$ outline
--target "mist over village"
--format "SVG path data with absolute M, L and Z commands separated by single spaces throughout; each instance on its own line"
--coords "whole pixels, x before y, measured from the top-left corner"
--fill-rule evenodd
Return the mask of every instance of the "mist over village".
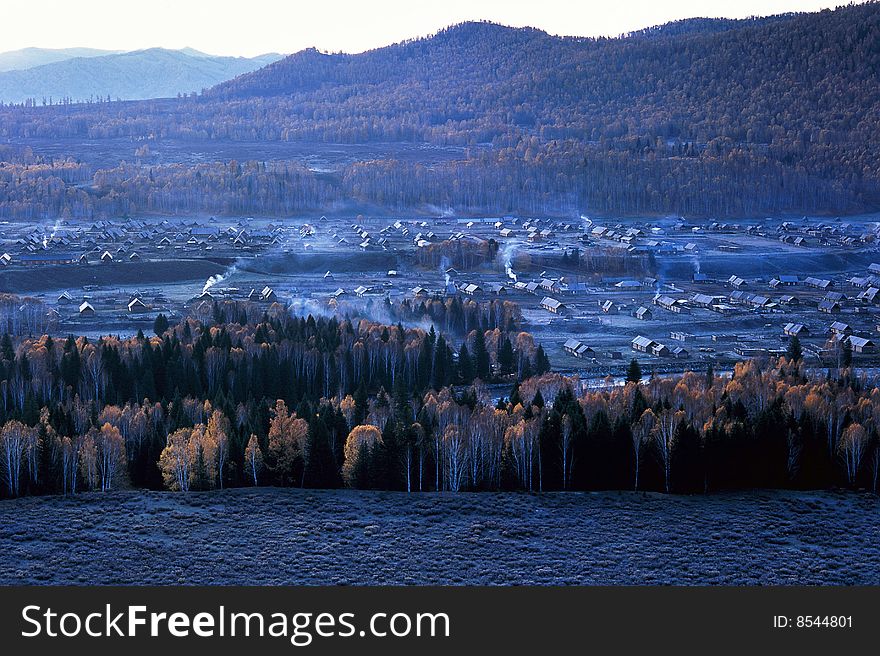
M 880 4 L 870 3 L 749 18 L 687 18 L 611 37 L 557 36 L 541 29 L 474 20 L 444 26 L 434 33 L 355 53 L 309 49 L 244 57 L 181 49 L 28 48 L 0 54 L 0 583 L 7 585 L 872 585 L 877 584 L 880 385 Z

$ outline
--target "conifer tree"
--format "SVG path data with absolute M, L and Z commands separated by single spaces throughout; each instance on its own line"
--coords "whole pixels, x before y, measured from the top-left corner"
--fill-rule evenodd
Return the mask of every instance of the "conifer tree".
M 501 374 L 505 375 L 511 373 L 513 369 L 514 359 L 514 352 L 509 337 L 505 334 L 502 340 L 498 355 L 498 361 Z
M 551 368 L 549 360 L 543 348 L 543 346 L 539 345 L 536 350 L 535 355 L 534 371 L 536 375 L 542 375 L 549 372 Z
M 486 345 L 484 332 L 479 328 L 476 332 L 474 343 L 474 351 L 475 377 L 487 382 L 491 377 L 491 367 L 490 360 Z
M 153 327 L 154 332 L 157 336 L 161 336 L 165 334 L 169 327 L 169 323 L 167 317 L 163 313 L 159 313 L 156 318 L 154 322 Z
M 797 335 L 793 335 L 790 339 L 786 353 L 786 357 L 790 362 L 795 363 L 801 360 L 803 355 L 800 341 Z
M 634 357 L 630 363 L 627 371 L 626 378 L 626 382 L 632 382 L 637 383 L 641 382 L 642 377 L 642 373 L 640 365 Z

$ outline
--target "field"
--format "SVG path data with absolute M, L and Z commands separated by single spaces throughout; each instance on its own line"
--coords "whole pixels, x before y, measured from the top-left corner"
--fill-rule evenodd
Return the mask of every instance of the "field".
M 482 584 L 495 585 L 516 584 L 877 584 L 880 579 L 880 534 L 877 497 L 852 493 L 763 491 L 702 497 L 669 497 L 655 494 L 619 493 L 407 495 L 400 493 L 241 489 L 188 495 L 151 492 L 123 492 L 82 495 L 72 498 L 27 498 L 0 503 L 0 584 Z
M 159 263 L 145 261 L 104 264 L 97 264 L 90 266 L 43 266 L 36 269 L 0 270 L 0 292 L 27 294 L 76 288 L 86 285 L 94 285 L 109 288 L 135 287 L 146 285 L 172 285 L 181 281 L 197 281 L 201 283 L 210 276 L 221 273 L 225 267 L 213 261 L 205 259 L 168 259 Z M 194 285 L 193 289 L 197 291 L 201 285 Z

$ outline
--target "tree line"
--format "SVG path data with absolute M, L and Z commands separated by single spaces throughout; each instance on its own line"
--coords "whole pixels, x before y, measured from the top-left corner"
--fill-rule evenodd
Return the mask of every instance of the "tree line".
M 7 334 L 0 342 L 2 425 L 0 432 L 0 480 L 3 496 L 97 491 L 126 486 L 192 491 L 251 485 L 427 491 L 498 490 L 550 491 L 611 489 L 693 493 L 752 488 L 864 488 L 877 492 L 880 454 L 876 417 L 880 417 L 880 389 L 844 366 L 837 376 L 807 374 L 795 352 L 773 361 L 740 362 L 729 377 L 695 372 L 644 381 L 634 360 L 626 384 L 582 389 L 577 380 L 552 373 L 542 348 L 536 346 L 526 372 L 517 372 L 516 358 L 534 347 L 527 334 L 494 336 L 475 331 L 461 345 L 457 362 L 442 334 L 363 322 L 268 317 L 260 323 L 202 326 L 189 319 L 155 337 L 92 344 L 84 339 L 25 339 L 15 348 Z M 317 361 L 347 351 L 356 370 L 347 383 L 325 391 L 322 376 L 309 374 L 303 344 L 316 351 Z M 509 393 L 499 399 L 487 381 L 508 380 Z M 235 385 L 238 377 L 263 385 L 252 390 Z M 134 385 L 135 373 L 152 380 L 153 387 Z M 163 374 L 174 386 L 156 386 Z
M 278 304 L 259 314 L 250 303 L 215 303 L 213 316 L 204 323 L 189 317 L 172 327 L 162 314 L 157 318 L 154 338 L 140 334 L 127 339 L 108 337 L 93 341 L 83 338 L 15 338 L 6 332 L 0 340 L 0 424 L 10 427 L 9 439 L 0 438 L 0 446 L 9 457 L 0 468 L 19 482 L 7 485 L 6 493 L 70 489 L 57 468 L 54 476 L 38 475 L 38 454 L 56 463 L 64 457 L 64 438 L 77 455 L 87 435 L 98 445 L 106 423 L 120 430 L 131 484 L 155 487 L 162 485 L 156 465 L 170 434 L 208 422 L 214 411 L 222 413 L 216 426 L 227 427 L 234 418 L 235 437 L 224 429 L 233 458 L 218 469 L 233 482 L 242 482 L 246 449 L 251 433 L 266 438 L 272 412 L 279 402 L 307 417 L 330 399 L 356 399 L 359 419 L 363 419 L 368 404 L 386 399 L 391 390 L 404 390 L 407 396 L 426 390 L 511 379 L 551 368 L 545 353 L 525 332 L 510 336 L 498 330 L 471 329 L 458 346 L 431 326 L 428 330 L 337 318 L 292 317 Z M 207 445 L 219 433 L 212 429 L 196 441 Z M 324 421 L 333 424 L 333 412 L 324 411 Z M 230 322 L 216 323 L 227 316 Z

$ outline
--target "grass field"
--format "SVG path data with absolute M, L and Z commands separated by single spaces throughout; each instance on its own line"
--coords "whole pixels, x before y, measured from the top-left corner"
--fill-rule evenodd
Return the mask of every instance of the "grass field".
M 0 271 L 0 292 L 23 294 L 60 289 L 77 289 L 85 285 L 115 286 L 132 285 L 156 285 L 172 283 L 183 280 L 203 280 L 224 270 L 224 266 L 205 259 L 170 259 L 162 261 L 147 261 L 89 265 L 45 266 Z
M 880 580 L 880 504 L 876 497 L 851 493 L 756 492 L 702 497 L 670 497 L 654 494 L 619 493 L 407 495 L 403 493 L 243 489 L 221 492 L 183 494 L 140 492 L 80 495 L 74 498 L 29 498 L 0 502 L 0 584 L 694 584 L 877 584 Z

